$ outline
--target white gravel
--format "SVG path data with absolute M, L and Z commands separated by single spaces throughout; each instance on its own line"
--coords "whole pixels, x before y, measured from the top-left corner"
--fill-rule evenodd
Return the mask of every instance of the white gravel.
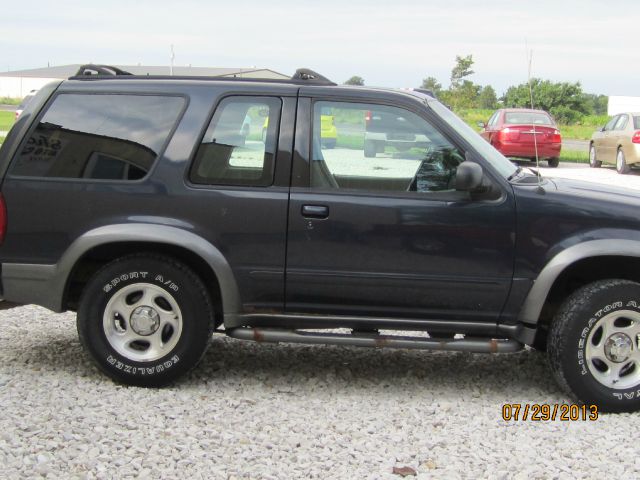
M 170 389 L 152 390 L 117 386 L 97 371 L 82 350 L 76 335 L 73 314 L 57 315 L 38 307 L 22 307 L 0 313 L 0 478 L 97 478 L 292 479 L 296 478 L 343 479 L 398 479 L 392 467 L 412 467 L 420 478 L 638 478 L 640 474 L 637 415 L 603 415 L 595 422 L 504 422 L 501 417 L 502 403 L 561 403 L 567 400 L 553 382 L 543 354 L 532 351 L 500 356 L 296 345 L 260 345 L 216 336 L 200 367 Z

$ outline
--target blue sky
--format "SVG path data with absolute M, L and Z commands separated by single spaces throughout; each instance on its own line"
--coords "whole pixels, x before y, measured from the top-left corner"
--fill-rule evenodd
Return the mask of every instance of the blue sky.
M 122 64 L 168 65 L 170 45 L 175 45 L 175 65 L 223 67 L 267 67 L 287 74 L 302 66 L 317 70 L 338 83 L 354 75 L 361 75 L 369 85 L 405 87 L 419 85 L 425 76 L 434 76 L 446 87 L 456 55 L 473 54 L 475 75 L 470 78 L 476 83 L 493 85 L 500 94 L 510 85 L 526 81 L 528 64 L 525 43 L 533 53 L 533 75 L 557 81 L 580 81 L 587 92 L 615 95 L 640 95 L 640 55 L 635 33 L 640 22 L 640 10 L 635 2 L 626 0 L 536 1 L 494 0 L 490 2 L 462 0 L 443 2 L 399 0 L 394 2 L 317 0 L 311 2 L 282 0 L 222 2 L 186 0 L 180 1 L 106 1 L 85 0 L 52 2 L 34 1 L 5 5 L 0 38 L 0 71 L 87 62 Z

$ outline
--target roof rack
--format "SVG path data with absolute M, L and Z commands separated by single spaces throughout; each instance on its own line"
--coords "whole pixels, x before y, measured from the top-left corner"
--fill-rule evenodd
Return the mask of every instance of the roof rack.
M 291 78 L 291 80 L 298 81 L 302 81 L 316 85 L 328 85 L 335 86 L 336 84 L 328 79 L 322 75 L 310 69 L 304 68 L 298 68 L 294 74 Z
M 338 85 L 322 75 L 312 70 L 305 68 L 297 69 L 293 76 L 289 79 L 269 79 L 253 77 L 252 78 L 217 76 L 193 76 L 141 75 L 133 74 L 113 66 L 105 65 L 88 64 L 81 66 L 74 76 L 69 79 L 76 79 L 85 80 L 98 79 L 137 78 L 157 79 L 196 80 L 239 81 L 265 82 L 272 83 L 289 83 L 311 85 L 318 85 L 333 86 Z
M 125 71 L 113 66 L 105 65 L 85 64 L 87 65 L 82 65 L 76 73 L 75 76 L 87 76 L 106 75 L 110 76 L 129 75 L 133 75 L 129 72 Z

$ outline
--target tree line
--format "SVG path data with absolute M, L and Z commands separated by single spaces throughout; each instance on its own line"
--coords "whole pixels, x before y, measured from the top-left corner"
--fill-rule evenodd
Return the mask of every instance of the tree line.
M 420 87 L 432 91 L 441 101 L 457 111 L 464 109 L 480 108 L 484 109 L 509 108 L 532 108 L 531 96 L 533 99 L 533 108 L 547 111 L 561 124 L 577 124 L 585 115 L 607 115 L 608 96 L 584 93 L 580 82 L 555 82 L 532 77 L 530 86 L 528 82 L 510 86 L 499 99 L 492 85 L 478 85 L 468 78 L 476 72 L 472 69 L 474 62 L 472 55 L 456 56 L 455 64 L 451 71 L 449 87 L 445 89 L 435 77 L 430 76 L 424 79 Z M 348 85 L 364 85 L 364 79 L 359 76 L 353 76 L 344 83 Z

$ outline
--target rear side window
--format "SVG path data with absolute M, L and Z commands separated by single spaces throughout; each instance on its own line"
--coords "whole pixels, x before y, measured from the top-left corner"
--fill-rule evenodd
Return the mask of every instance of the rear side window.
M 77 178 L 112 180 L 136 180 L 144 177 L 151 168 L 177 121 L 184 104 L 184 99 L 180 97 L 106 94 L 95 95 L 77 94 L 59 94 L 49 108 L 18 154 L 11 173 L 15 175 L 34 177 Z
M 281 107 L 281 99 L 269 97 L 242 97 L 228 97 L 221 101 L 214 114 L 196 154 L 190 173 L 190 180 L 197 184 L 249 186 L 269 186 L 273 183 L 274 164 Z

